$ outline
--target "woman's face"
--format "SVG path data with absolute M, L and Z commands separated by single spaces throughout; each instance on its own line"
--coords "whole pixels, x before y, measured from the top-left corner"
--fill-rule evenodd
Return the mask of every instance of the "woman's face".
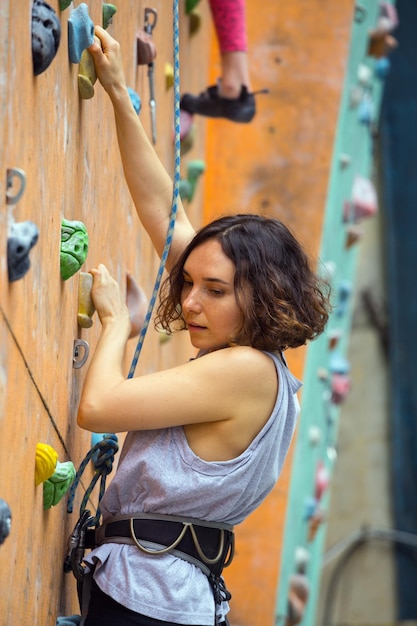
M 182 313 L 188 329 L 193 346 L 201 350 L 211 350 L 223 347 L 231 342 L 239 330 L 242 322 L 242 313 L 237 303 L 234 285 L 235 267 L 233 263 L 224 253 L 219 242 L 213 239 L 201 244 L 190 253 L 184 265 L 183 272 L 184 284 L 181 296 Z

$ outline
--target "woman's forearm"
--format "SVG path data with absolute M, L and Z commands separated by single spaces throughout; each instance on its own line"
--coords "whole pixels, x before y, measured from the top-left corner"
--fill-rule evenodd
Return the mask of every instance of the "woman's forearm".
M 107 92 L 113 105 L 118 141 L 125 177 L 140 220 L 148 233 L 158 254 L 162 254 L 170 219 L 173 191 L 173 183 L 150 142 L 131 102 L 124 76 L 120 46 L 103 28 L 96 26 L 96 42 L 88 49 L 93 56 L 98 78 Z M 177 212 L 175 230 L 167 265 L 167 270 L 194 234 L 194 230 L 183 208 L 180 198 L 178 198 Z
M 165 239 L 172 202 L 173 182 L 160 161 L 146 134 L 144 129 L 131 103 L 129 95 L 126 89 L 120 93 L 111 96 L 114 112 L 118 142 L 125 177 L 140 220 L 151 238 L 157 252 L 161 256 Z

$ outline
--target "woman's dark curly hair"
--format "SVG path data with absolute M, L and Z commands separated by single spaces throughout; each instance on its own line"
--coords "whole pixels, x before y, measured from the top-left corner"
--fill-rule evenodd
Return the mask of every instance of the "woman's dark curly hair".
M 327 322 L 330 308 L 328 287 L 310 267 L 308 259 L 301 246 L 286 226 L 278 220 L 253 214 L 238 214 L 217 219 L 198 231 L 175 265 L 170 275 L 163 283 L 155 321 L 155 327 L 161 327 L 169 333 L 187 328 L 181 313 L 181 296 L 184 284 L 183 273 L 184 264 L 192 251 L 209 240 L 219 240 L 224 254 L 235 264 L 234 286 L 238 305 L 242 312 L 243 321 L 238 336 L 234 337 L 234 344 L 251 346 L 258 349 L 272 352 L 298 347 L 321 334 Z

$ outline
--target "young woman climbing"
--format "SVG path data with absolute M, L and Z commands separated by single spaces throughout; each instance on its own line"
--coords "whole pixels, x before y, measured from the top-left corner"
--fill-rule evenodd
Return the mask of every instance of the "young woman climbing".
M 234 122 L 245 123 L 250 122 L 254 117 L 256 113 L 255 93 L 251 93 L 251 87 L 249 71 L 246 23 L 245 0 L 209 0 L 210 7 L 220 52 L 221 75 L 217 84 L 209 87 L 197 96 L 188 93 L 184 94 L 181 100 L 181 108 L 190 113 L 215 118 L 224 118 Z
M 328 297 L 297 240 L 279 220 L 248 214 L 221 217 L 195 233 L 180 202 L 167 265 L 169 276 L 162 289 L 156 316 L 158 324 L 169 331 L 186 330 L 197 353 L 186 363 L 167 370 L 126 379 L 122 363 L 130 328 L 129 314 L 120 288 L 103 264 L 93 270 L 92 296 L 103 328 L 90 363 L 79 404 L 78 425 L 94 432 L 128 432 L 115 476 L 100 503 L 104 521 L 96 534 L 98 546 L 86 557 L 94 578 L 85 626 L 170 625 L 211 626 L 227 622 L 228 594 L 221 574 L 224 562 L 230 560 L 233 543 L 233 526 L 243 521 L 262 501 L 277 482 L 292 436 L 298 409 L 297 393 L 301 383 L 289 372 L 282 354 L 286 348 L 299 346 L 323 332 L 328 315 Z M 124 172 L 140 220 L 160 256 L 163 250 L 171 212 L 173 183 L 160 162 L 132 106 L 124 78 L 120 46 L 104 29 L 96 27 L 97 42 L 90 49 L 99 79 L 112 102 Z

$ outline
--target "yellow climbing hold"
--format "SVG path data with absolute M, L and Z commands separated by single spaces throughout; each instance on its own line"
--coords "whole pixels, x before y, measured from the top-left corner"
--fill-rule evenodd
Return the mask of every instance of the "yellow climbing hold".
M 93 323 L 92 317 L 95 311 L 94 303 L 91 296 L 91 292 L 93 279 L 92 274 L 85 272 L 80 272 L 78 298 L 78 313 L 77 318 L 79 326 L 83 328 L 90 328 Z
M 173 87 L 174 83 L 174 69 L 171 63 L 166 62 L 164 68 L 165 78 L 165 82 L 166 90 L 168 90 Z
M 49 478 L 54 474 L 58 459 L 58 454 L 50 445 L 42 443 L 38 443 L 36 447 L 35 470 L 35 485 L 38 486 Z
M 88 49 L 84 49 L 80 57 L 78 76 L 78 85 L 81 98 L 86 99 L 91 99 L 94 95 L 94 85 L 97 79 L 93 58 Z M 95 37 L 96 42 L 100 41 Z

